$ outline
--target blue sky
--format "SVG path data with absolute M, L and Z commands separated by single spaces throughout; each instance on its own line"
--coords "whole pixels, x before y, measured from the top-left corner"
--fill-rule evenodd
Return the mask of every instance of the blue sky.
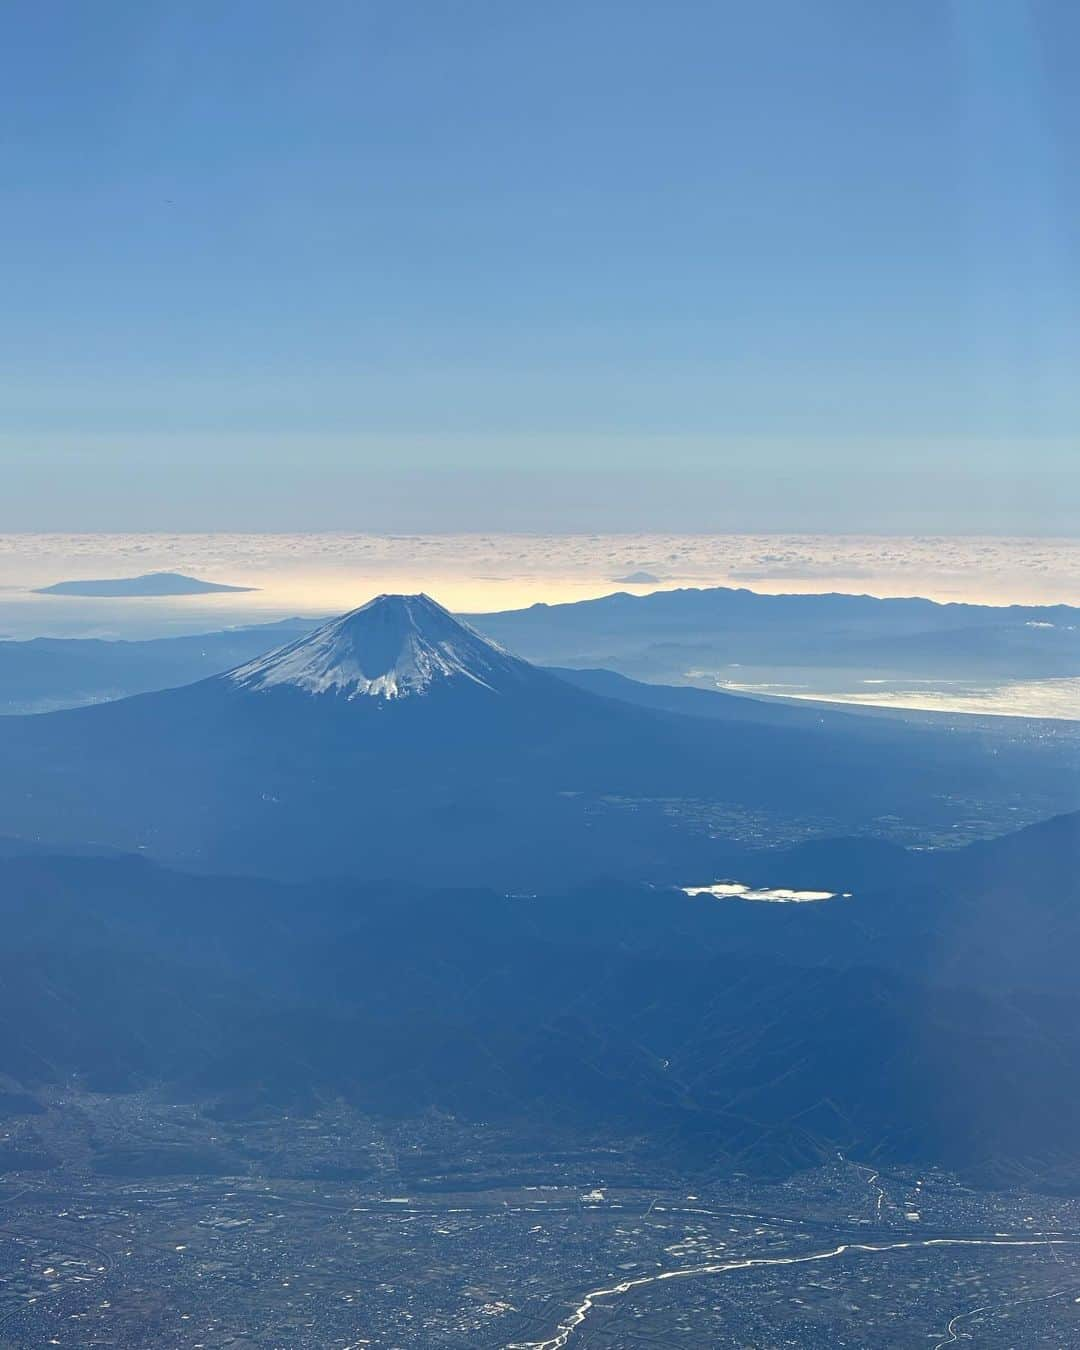
M 6 6 L 0 233 L 0 457 L 6 482 L 0 528 L 922 530 L 1075 533 L 1080 512 L 1077 249 L 1080 10 L 1069 4 L 984 0 L 915 0 L 910 3 L 469 2 L 51 3 Z

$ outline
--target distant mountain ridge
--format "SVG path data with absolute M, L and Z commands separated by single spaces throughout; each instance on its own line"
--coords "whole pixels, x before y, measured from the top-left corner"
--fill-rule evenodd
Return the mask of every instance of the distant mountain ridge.
M 213 583 L 179 573 L 155 572 L 127 578 L 76 580 L 60 582 L 37 590 L 35 594 L 108 598 L 145 597 L 161 597 L 226 593 L 247 593 L 257 588 Z
M 467 626 L 543 666 L 560 668 L 562 675 L 604 694 L 659 706 L 674 694 L 647 697 L 640 686 L 617 688 L 612 671 L 658 685 L 684 685 L 688 669 L 710 670 L 738 681 L 740 664 L 762 661 L 774 669 L 801 664 L 854 670 L 848 687 L 867 688 L 859 676 L 892 672 L 921 678 L 994 680 L 1067 676 L 1080 669 L 1080 610 L 1068 607 L 1003 607 L 940 605 L 924 600 L 884 600 L 855 596 L 771 596 L 719 589 L 715 591 L 663 592 L 650 596 L 613 595 L 600 600 L 472 616 Z M 120 642 L 70 638 L 0 641 L 0 712 L 47 711 L 190 683 L 268 654 L 287 640 L 313 631 L 322 620 L 295 619 L 185 637 Z M 780 706 L 728 693 L 725 707 L 730 715 L 781 721 Z M 702 715 L 718 716 L 719 702 L 696 704 Z M 675 711 L 693 711 L 695 706 L 685 699 Z M 609 672 L 588 676 L 589 668 Z
M 940 677 L 1050 678 L 1080 674 L 1080 608 L 1072 606 L 994 606 L 843 594 L 770 595 L 742 589 L 719 588 L 663 590 L 643 596 L 622 592 L 596 599 L 467 617 L 475 627 L 530 659 L 546 665 L 608 668 L 635 677 L 676 682 L 692 667 L 718 670 L 740 665 L 835 667 L 885 670 Z

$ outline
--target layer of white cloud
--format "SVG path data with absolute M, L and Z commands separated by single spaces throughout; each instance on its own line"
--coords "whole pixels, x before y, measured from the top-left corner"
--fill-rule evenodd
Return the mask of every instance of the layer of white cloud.
M 998 603 L 1080 603 L 1080 539 L 799 535 L 733 535 L 622 534 L 554 535 L 472 534 L 378 536 L 367 534 L 0 534 L 0 587 L 20 589 L 64 579 L 155 570 L 177 570 L 265 588 L 264 603 L 303 601 L 314 609 L 334 608 L 347 588 L 350 600 L 394 577 L 414 582 L 460 606 L 462 601 L 446 591 L 470 592 L 478 608 L 601 593 L 617 588 L 612 578 L 642 569 L 660 578 L 660 585 L 743 585 L 766 592 L 835 590 Z

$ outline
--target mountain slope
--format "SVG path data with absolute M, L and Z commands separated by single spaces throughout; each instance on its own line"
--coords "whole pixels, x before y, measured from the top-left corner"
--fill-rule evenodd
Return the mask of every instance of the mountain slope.
M 848 731 L 854 730 L 853 717 L 859 715 L 821 706 L 809 706 L 690 686 L 647 683 L 604 669 L 581 669 L 569 667 L 548 667 L 560 678 L 578 687 L 603 696 L 670 713 L 734 722 L 748 721 L 786 727 L 807 728 L 825 725 Z M 874 728 L 859 727 L 864 734 L 873 734 Z
M 860 1160 L 955 1167 L 993 1181 L 1079 1181 L 1075 1141 L 1080 1122 L 1080 1008 L 1071 974 L 1080 958 L 1079 816 L 927 862 L 922 881 L 895 884 L 889 857 L 866 895 L 817 905 L 785 906 L 689 898 L 677 892 L 612 885 L 512 900 L 488 890 L 427 891 L 408 886 L 274 885 L 258 881 L 176 875 L 135 860 L 28 858 L 0 862 L 0 1072 L 26 1091 L 84 1074 L 92 1090 L 125 1090 L 163 1082 L 175 1099 L 200 1102 L 216 1117 L 292 1108 L 339 1096 L 379 1115 L 447 1111 L 467 1120 L 518 1122 L 650 1139 L 664 1165 L 779 1173 L 846 1153 Z M 986 889 L 991 855 L 1011 894 L 1011 913 Z M 1022 953 L 1009 951 L 1022 924 L 1029 935 Z M 956 962 L 927 961 L 942 950 L 956 953 Z M 998 952 L 995 966 L 965 958 Z

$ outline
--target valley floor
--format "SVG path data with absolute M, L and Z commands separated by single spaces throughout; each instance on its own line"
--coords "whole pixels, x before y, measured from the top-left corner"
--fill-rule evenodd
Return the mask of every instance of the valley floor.
M 211 1122 L 191 1108 L 147 1096 L 104 1096 L 71 1091 L 49 1101 L 43 1114 L 6 1120 L 0 1200 L 0 1346 L 216 1347 L 461 1347 L 560 1350 L 564 1347 L 947 1347 L 970 1336 L 981 1346 L 1070 1346 L 1080 1337 L 1080 1199 L 973 1190 L 943 1173 L 886 1172 L 843 1159 L 781 1182 L 663 1175 L 640 1148 L 593 1140 L 553 1146 L 436 1117 L 408 1125 L 380 1122 L 339 1108 L 273 1121 Z

